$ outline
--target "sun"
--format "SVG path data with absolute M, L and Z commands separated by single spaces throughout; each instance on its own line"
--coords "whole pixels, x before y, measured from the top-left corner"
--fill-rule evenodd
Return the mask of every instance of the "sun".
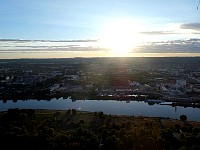
M 119 21 L 114 21 L 106 24 L 104 28 L 103 29 L 102 34 L 100 38 L 99 43 L 101 47 L 109 49 L 112 53 L 128 53 L 134 50 L 134 48 L 138 46 L 141 42 L 141 35 L 138 29 L 140 27 L 135 25 L 137 24 L 133 21 L 129 20 L 117 20 Z

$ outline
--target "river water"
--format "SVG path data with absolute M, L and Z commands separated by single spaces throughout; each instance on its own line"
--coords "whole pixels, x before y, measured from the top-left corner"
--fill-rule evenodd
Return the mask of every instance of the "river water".
M 10 108 L 15 108 L 36 109 L 48 109 L 59 110 L 76 109 L 82 111 L 88 111 L 95 112 L 102 111 L 107 114 L 122 115 L 134 115 L 134 116 L 138 115 L 154 117 L 167 117 L 177 119 L 179 119 L 180 115 L 186 115 L 188 119 L 188 120 L 199 121 L 200 121 L 200 109 L 198 108 L 186 107 L 188 108 L 180 107 L 173 107 L 166 105 L 161 105 L 157 104 L 151 105 L 142 101 L 141 102 L 135 101 L 126 102 L 126 101 L 104 100 L 80 100 L 72 101 L 72 100 L 68 98 L 69 99 L 58 98 L 60 99 L 53 99 L 49 101 L 45 100 L 30 100 L 22 101 L 24 100 L 19 100 L 16 102 L 10 100 L 6 102 L 0 101 L 0 111 L 5 111 Z

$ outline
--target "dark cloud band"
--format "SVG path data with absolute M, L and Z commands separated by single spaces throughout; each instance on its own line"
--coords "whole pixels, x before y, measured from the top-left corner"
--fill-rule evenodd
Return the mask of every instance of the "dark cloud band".
M 200 31 L 200 23 L 189 23 L 185 24 L 182 24 L 180 27 L 183 29 L 190 29 L 198 31 Z
M 140 32 L 141 34 L 152 35 L 163 35 L 176 34 L 180 34 L 172 31 L 150 31 L 148 32 Z

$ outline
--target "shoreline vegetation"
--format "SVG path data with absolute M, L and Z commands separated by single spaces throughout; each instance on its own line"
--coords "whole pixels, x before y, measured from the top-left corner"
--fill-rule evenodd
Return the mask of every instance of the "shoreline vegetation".
M 160 117 L 131 116 L 125 115 L 108 115 L 101 112 L 94 112 L 78 111 L 74 109 L 64 110 L 24 109 L 19 109 L 10 109 L 4 112 L 0 112 L 0 139 L 3 147 L 7 149 L 17 148 L 26 150 L 33 149 L 39 149 L 54 150 L 61 149 L 92 150 L 96 149 L 103 150 L 131 150 L 133 149 L 138 150 L 142 149 L 147 150 L 175 149 L 179 150 L 192 149 L 192 150 L 200 148 L 200 122 L 192 121 L 187 121 L 187 116 L 181 114 L 180 119 L 175 119 Z

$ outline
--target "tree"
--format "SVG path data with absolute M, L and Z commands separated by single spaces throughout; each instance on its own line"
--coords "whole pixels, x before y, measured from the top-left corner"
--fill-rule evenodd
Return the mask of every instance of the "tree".
M 180 118 L 181 121 L 186 121 L 187 120 L 187 116 L 185 115 L 181 115 Z
M 76 109 L 72 109 L 72 114 L 74 115 L 78 114 L 77 113 Z

